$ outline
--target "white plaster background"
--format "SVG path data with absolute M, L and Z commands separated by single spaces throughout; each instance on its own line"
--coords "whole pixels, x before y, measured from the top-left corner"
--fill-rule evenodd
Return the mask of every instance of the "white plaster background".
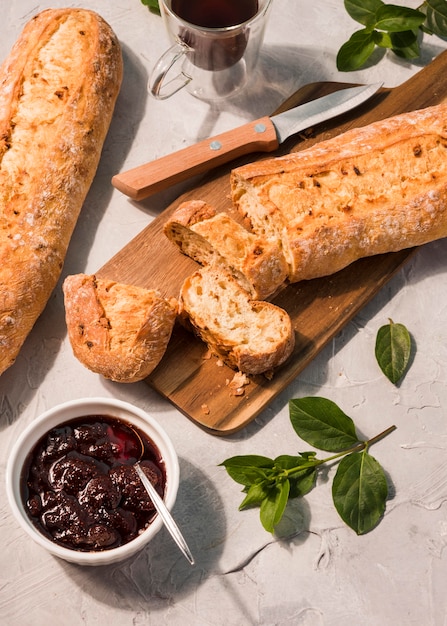
M 105 381 L 81 367 L 73 357 L 65 333 L 60 284 L 13 367 L 0 378 L 0 624 L 10 626 L 161 626 L 245 626 L 338 626 L 349 623 L 370 626 L 442 626 L 446 625 L 447 539 L 447 385 L 447 282 L 446 241 L 426 245 L 322 352 L 306 370 L 254 422 L 234 437 L 214 438 L 199 429 L 143 384 L 122 387 Z M 183 93 L 163 103 L 146 97 L 147 72 L 167 44 L 159 19 L 136 0 L 94 0 L 79 2 L 13 0 L 2 4 L 1 60 L 6 56 L 25 23 L 38 11 L 51 6 L 84 6 L 98 11 L 109 21 L 125 47 L 125 79 L 103 158 L 74 236 L 63 274 L 97 270 L 181 192 L 181 186 L 138 204 L 129 201 L 109 186 L 111 174 L 157 157 L 271 111 L 299 87 L 312 81 L 375 82 L 382 79 L 390 88 L 401 83 L 421 68 L 388 55 L 373 67 L 348 75 L 337 72 L 334 60 L 339 47 L 357 27 L 344 10 L 342 0 L 275 0 L 256 83 L 250 92 L 215 110 Z M 145 408 L 163 423 L 179 454 L 181 473 L 180 491 L 174 511 L 198 562 L 192 569 L 163 530 L 144 552 L 125 563 L 101 569 L 82 569 L 52 558 L 29 540 L 14 521 L 5 496 L 4 475 L 8 451 L 21 430 L 45 409 L 72 398 L 98 395 L 119 397 Z M 306 395 L 322 395 L 335 401 L 353 419 L 362 433 L 370 437 L 394 423 L 398 429 L 371 451 L 388 472 L 392 491 L 383 522 L 371 533 L 360 538 L 342 524 L 333 507 L 330 492 L 332 471 L 308 497 L 291 505 L 282 531 L 290 537 L 280 542 L 264 532 L 258 520 L 258 510 L 239 513 L 240 490 L 217 464 L 231 455 L 253 453 L 273 456 L 309 448 L 295 437 L 288 418 L 288 399 Z M 417 348 L 413 364 L 402 384 L 396 388 L 384 378 L 373 359 L 376 330 L 390 318 L 408 325 Z M 441 40 L 426 39 L 421 67 L 447 47 Z

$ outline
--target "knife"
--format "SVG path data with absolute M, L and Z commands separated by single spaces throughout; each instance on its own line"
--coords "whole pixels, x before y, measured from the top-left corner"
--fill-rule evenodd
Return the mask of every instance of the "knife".
M 324 121 L 333 118 L 354 108 L 367 100 L 379 90 L 383 83 L 376 83 L 370 85 L 345 88 L 271 117 L 266 116 L 238 127 L 122 173 L 112 176 L 112 185 L 126 195 L 135 200 L 140 200 L 196 175 L 228 162 L 238 157 L 255 152 L 272 152 L 289 137 Z

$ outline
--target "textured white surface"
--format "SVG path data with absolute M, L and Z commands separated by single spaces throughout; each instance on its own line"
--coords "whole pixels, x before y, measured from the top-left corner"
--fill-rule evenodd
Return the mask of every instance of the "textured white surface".
M 81 367 L 71 353 L 64 326 L 62 294 L 59 285 L 16 362 L 0 379 L 0 624 L 11 626 L 145 626 L 242 626 L 339 626 L 346 623 L 374 626 L 445 626 L 447 611 L 445 588 L 447 577 L 447 452 L 447 284 L 446 241 L 426 245 L 293 383 L 250 426 L 231 438 L 214 438 L 199 429 L 143 384 L 120 386 L 105 381 Z M 124 45 L 125 79 L 99 171 L 85 205 L 68 254 L 64 274 L 97 270 L 182 191 L 180 187 L 138 204 L 130 202 L 109 185 L 112 174 L 157 157 L 252 118 L 269 113 L 300 86 L 313 81 L 374 82 L 382 79 L 388 87 L 400 84 L 420 68 L 387 55 L 379 64 L 347 76 L 336 71 L 335 58 L 338 48 L 357 27 L 344 10 L 342 0 L 275 0 L 256 81 L 249 92 L 214 108 L 181 93 L 167 102 L 155 102 L 145 94 L 148 70 L 167 44 L 160 21 L 137 0 L 94 0 L 79 2 L 13 0 L 2 7 L 1 60 L 6 56 L 26 21 L 43 8 L 68 5 L 94 8 L 108 20 Z M 163 530 L 145 551 L 124 564 L 100 569 L 82 569 L 50 557 L 26 537 L 12 517 L 5 495 L 4 474 L 9 448 L 24 427 L 45 409 L 72 398 L 101 395 L 122 398 L 147 410 L 164 425 L 180 457 L 181 483 L 174 512 L 198 562 L 192 569 Z M 336 401 L 355 421 L 364 436 L 372 436 L 394 423 L 398 429 L 374 448 L 374 454 L 390 476 L 391 495 L 383 521 L 372 533 L 360 538 L 342 524 L 331 503 L 330 480 L 324 480 L 308 497 L 291 505 L 283 528 L 292 538 L 278 542 L 261 529 L 257 510 L 239 513 L 240 491 L 218 464 L 231 455 L 250 453 L 274 455 L 309 449 L 294 436 L 288 417 L 287 400 L 304 395 L 321 395 Z M 412 367 L 400 387 L 393 387 L 378 370 L 373 353 L 376 330 L 390 318 L 408 325 L 417 349 Z M 439 39 L 426 40 L 421 66 L 447 47 Z

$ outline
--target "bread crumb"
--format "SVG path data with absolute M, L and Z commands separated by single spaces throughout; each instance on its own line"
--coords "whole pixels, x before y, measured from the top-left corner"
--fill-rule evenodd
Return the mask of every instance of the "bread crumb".
M 247 375 L 239 371 L 235 373 L 235 374 L 232 380 L 227 383 L 230 389 L 230 394 L 234 396 L 241 396 L 245 394 L 245 386 L 250 385 L 250 380 Z
M 201 407 L 202 412 L 206 415 L 208 415 L 210 414 L 210 410 L 208 405 L 206 404 L 202 404 Z

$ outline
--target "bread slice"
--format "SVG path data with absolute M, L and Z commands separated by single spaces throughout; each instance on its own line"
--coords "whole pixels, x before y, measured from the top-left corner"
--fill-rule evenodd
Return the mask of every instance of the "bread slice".
M 181 290 L 179 305 L 180 316 L 187 318 L 200 338 L 208 345 L 209 349 L 232 368 L 250 375 L 255 375 L 268 372 L 281 365 L 292 353 L 295 341 L 294 333 L 289 315 L 282 309 L 268 302 L 251 300 L 249 293 L 243 289 L 231 274 L 219 268 L 207 266 L 201 268 L 185 280 Z
M 232 200 L 242 215 L 249 218 L 255 231 L 262 237 L 275 238 L 284 251 L 289 267 L 289 282 L 325 276 L 340 270 L 359 258 L 413 247 L 447 236 L 447 103 L 396 116 L 348 132 L 299 152 L 246 165 L 233 170 L 231 177 Z
M 63 286 L 68 334 L 74 355 L 87 368 L 113 381 L 127 383 L 139 381 L 147 377 L 159 363 L 166 350 L 176 318 L 178 302 L 174 299 L 168 300 L 162 297 L 157 291 L 97 278 L 93 275 L 78 274 L 69 276 L 65 279 Z
M 284 255 L 276 240 L 270 241 L 264 237 L 260 237 L 250 232 L 226 213 L 217 213 L 213 207 L 202 201 L 184 201 L 166 222 L 164 229 L 166 236 L 178 246 L 182 252 L 202 265 L 214 265 L 230 272 L 250 294 L 253 299 L 264 299 L 273 294 L 283 284 L 287 276 L 288 268 Z

